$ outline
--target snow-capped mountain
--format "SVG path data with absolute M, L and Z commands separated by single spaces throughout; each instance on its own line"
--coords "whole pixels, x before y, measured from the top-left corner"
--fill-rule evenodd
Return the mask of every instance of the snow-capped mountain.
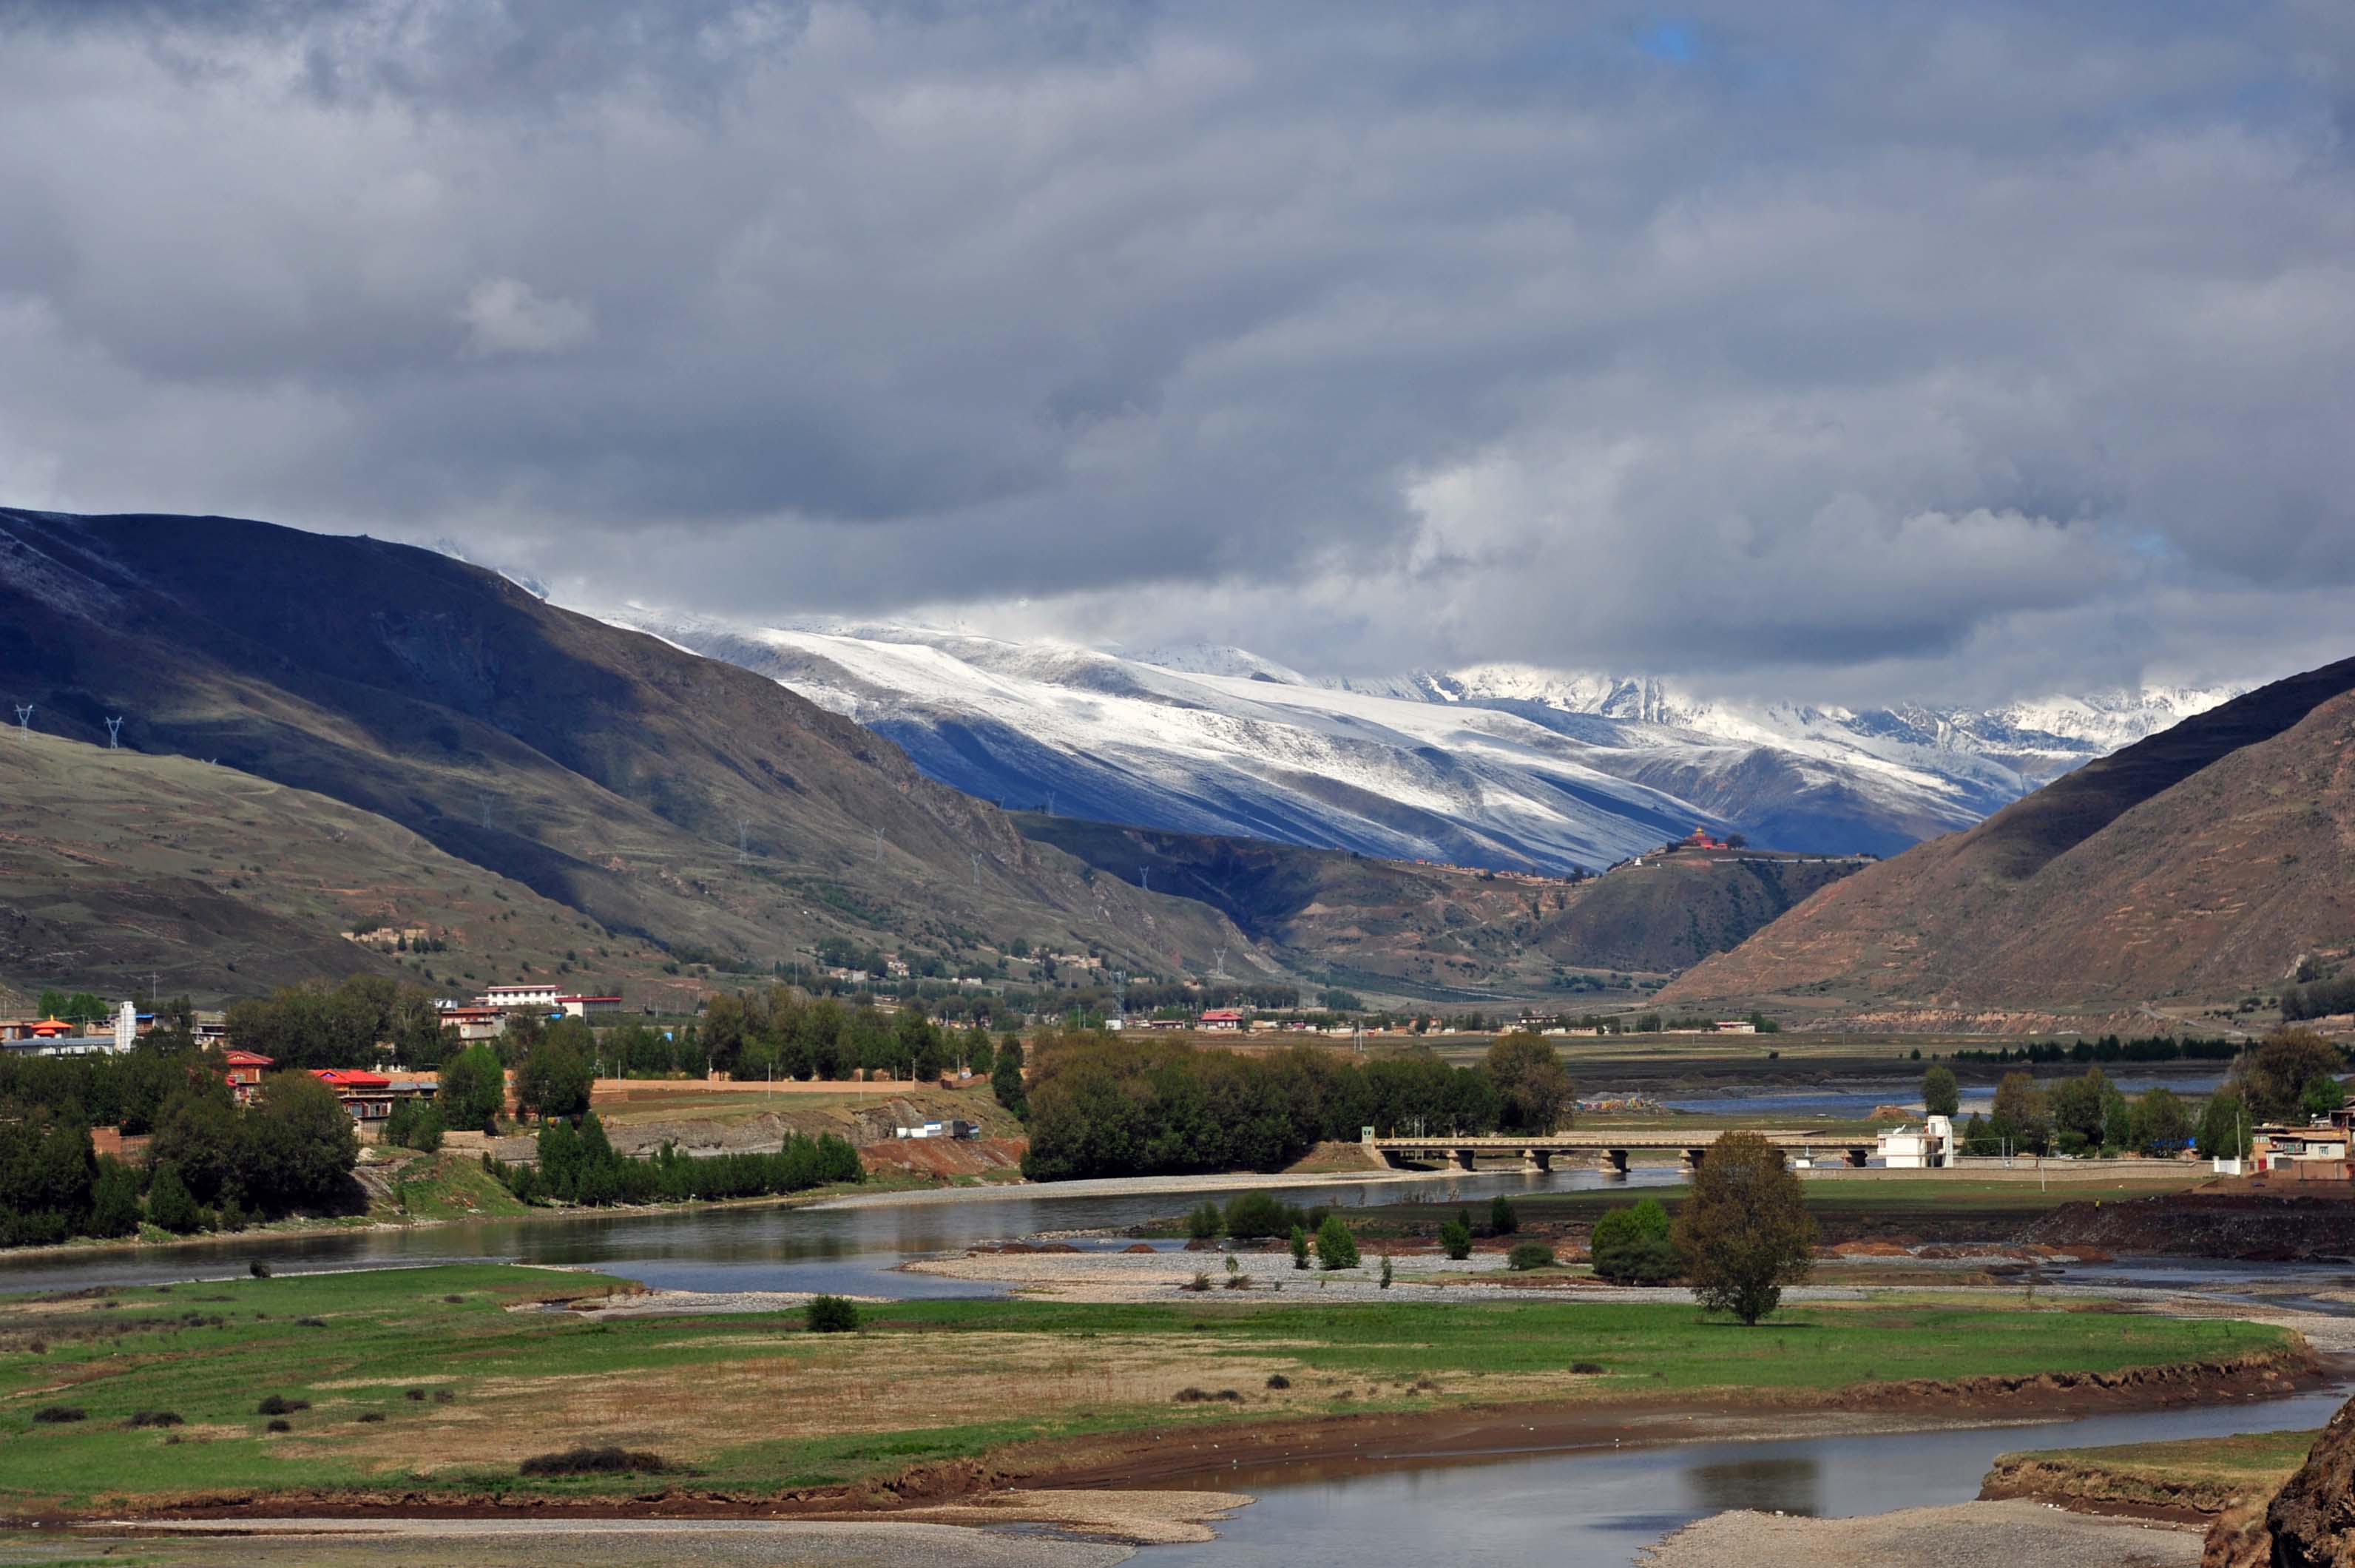
M 2157 691 L 2028 703 L 1987 712 L 1918 708 L 1870 710 L 1711 701 L 1645 678 L 1493 666 L 1372 681 L 1321 681 L 1237 648 L 1110 651 L 893 624 L 747 627 L 633 607 L 598 613 L 692 650 L 751 668 L 896 741 L 929 775 L 986 798 L 1067 816 L 1505 869 L 1596 869 L 1704 826 L 1782 849 L 1887 852 L 1974 822 L 2069 768 L 2220 701 L 2228 692 Z

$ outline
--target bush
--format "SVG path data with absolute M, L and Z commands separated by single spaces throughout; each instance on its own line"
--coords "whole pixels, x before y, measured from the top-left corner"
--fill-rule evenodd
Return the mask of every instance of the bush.
M 1291 1230 L 1289 1243 L 1294 1270 L 1306 1270 L 1309 1266 L 1310 1242 L 1307 1232 L 1303 1226 L 1295 1224 Z
M 1178 1392 L 1173 1397 L 1174 1402 L 1185 1403 L 1242 1403 L 1242 1397 L 1239 1392 L 1231 1389 L 1212 1392 L 1195 1387 L 1188 1387 Z
M 1439 1231 L 1440 1243 L 1446 1256 L 1452 1260 L 1462 1261 L 1468 1258 L 1472 1248 L 1473 1231 L 1468 1211 L 1453 1220 L 1443 1221 Z
M 395 1104 L 382 1131 L 382 1138 L 389 1144 L 432 1154 L 441 1148 L 446 1130 L 442 1114 L 438 1105 L 411 1099 L 404 1099 Z
M 1527 1271 L 1554 1264 L 1556 1261 L 1555 1250 L 1548 1243 L 1535 1241 L 1526 1241 L 1515 1244 L 1508 1253 L 1508 1268 L 1516 1271 Z
M 1300 1212 L 1266 1192 L 1255 1191 L 1240 1196 L 1230 1203 L 1224 1216 L 1225 1233 L 1243 1241 L 1284 1235 L 1303 1221 Z
M 1646 1199 L 1636 1204 L 1609 1211 L 1595 1224 L 1589 1246 L 1595 1275 L 1613 1283 L 1625 1285 L 1658 1285 L 1673 1279 L 1681 1273 L 1681 1262 L 1670 1239 L 1671 1226 L 1668 1213 L 1656 1200 Z
M 1289 1377 L 1280 1372 L 1269 1376 L 1265 1381 L 1265 1387 L 1272 1391 L 1288 1390 L 1292 1385 Z
M 1320 1268 L 1330 1271 L 1357 1267 L 1359 1263 L 1359 1253 L 1352 1234 L 1337 1215 L 1327 1215 L 1316 1232 L 1316 1248 Z
M 256 1278 L 270 1278 L 272 1272 L 271 1265 L 265 1261 L 255 1259 L 249 1262 L 249 1272 L 250 1276 Z
M 134 1429 L 176 1427 L 184 1424 L 184 1419 L 178 1413 L 170 1411 L 141 1411 L 135 1413 L 129 1418 L 128 1426 Z
M 814 1296 L 805 1309 L 805 1328 L 810 1332 L 831 1333 L 855 1331 L 858 1326 L 859 1313 L 856 1304 L 846 1298 L 829 1295 Z
M 288 1433 L 292 1431 L 292 1424 L 282 1418 L 269 1420 L 265 1425 L 266 1432 L 273 1434 Z
M 299 1399 L 289 1399 L 282 1395 L 274 1393 L 263 1398 L 257 1406 L 257 1413 L 268 1416 L 277 1416 L 309 1409 L 309 1401 Z
M 1489 1232 L 1492 1236 L 1508 1235 L 1518 1232 L 1518 1225 L 1516 1208 L 1506 1195 L 1499 1193 L 1493 1198 L 1490 1211 Z
M 1178 1287 L 1182 1290 L 1192 1292 L 1207 1292 L 1212 1288 L 1210 1277 L 1206 1271 L 1197 1270 L 1191 1280 Z
M 361 1424 L 381 1424 L 387 1419 L 383 1412 L 370 1411 L 360 1413 L 355 1419 Z
M 1386 1253 L 1381 1256 L 1379 1281 L 1379 1287 L 1383 1290 L 1390 1289 L 1393 1282 L 1393 1266 L 1391 1258 Z
M 1190 1240 L 1208 1241 L 1215 1238 L 1220 1233 L 1223 1220 L 1216 1202 L 1206 1199 L 1187 1215 L 1187 1230 Z
M 53 1404 L 41 1407 L 35 1411 L 32 1419 L 35 1423 L 58 1424 L 82 1422 L 86 1417 L 86 1411 L 80 1407 Z
M 1249 1290 L 1252 1288 L 1252 1280 L 1250 1275 L 1238 1272 L 1231 1272 L 1223 1282 L 1223 1288 L 1230 1290 Z
M 669 1468 L 665 1460 L 651 1452 L 624 1450 L 616 1446 L 581 1447 L 527 1457 L 518 1467 L 519 1476 L 560 1476 L 633 1473 L 659 1474 Z

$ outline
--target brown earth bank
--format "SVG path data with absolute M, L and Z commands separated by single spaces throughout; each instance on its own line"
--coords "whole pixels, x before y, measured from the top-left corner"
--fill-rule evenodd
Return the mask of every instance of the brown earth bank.
M 2190 1255 L 2251 1261 L 2355 1260 L 2355 1191 L 2315 1195 L 2311 1185 L 2292 1192 L 2261 1185 L 2263 1178 L 2217 1182 L 2184 1192 L 2147 1198 L 2065 1204 L 2032 1221 L 2018 1232 L 2021 1243 L 2064 1247 L 2091 1247 L 2115 1253 Z
M 2355 1400 L 2336 1413 L 2314 1444 L 2305 1462 L 2268 1501 L 2238 1507 L 2215 1521 L 2207 1538 L 2201 1568 L 2343 1568 L 2355 1563 Z
M 2322 1365 L 2303 1342 L 2223 1360 L 2088 1373 L 1878 1382 L 1829 1391 L 1727 1389 L 1714 1394 L 1513 1404 L 1428 1413 L 1369 1413 L 1113 1435 L 1011 1448 L 987 1456 L 915 1465 L 885 1480 L 758 1494 L 649 1480 L 644 1490 L 626 1497 L 582 1498 L 368 1488 L 188 1495 L 128 1510 L 120 1505 L 47 1520 L 65 1524 L 97 1519 L 203 1520 L 250 1517 L 573 1518 L 841 1517 L 959 1503 L 1017 1488 L 1037 1489 L 1156 1488 L 1216 1472 L 1231 1487 L 1238 1473 L 1279 1467 L 1295 1479 L 1331 1464 L 1351 1467 L 1510 1452 L 1532 1453 L 1789 1435 L 1799 1424 L 1837 1432 L 1912 1430 L 2083 1413 L 2091 1407 L 2135 1409 L 2286 1394 L 2323 1381 Z

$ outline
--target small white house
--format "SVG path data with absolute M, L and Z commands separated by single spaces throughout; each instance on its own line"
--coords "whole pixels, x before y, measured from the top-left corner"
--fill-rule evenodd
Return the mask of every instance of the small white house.
M 1956 1149 L 1951 1119 L 1943 1115 L 1933 1115 L 1920 1125 L 1907 1125 L 1880 1134 L 1877 1143 L 1882 1164 L 1888 1168 L 1938 1168 L 1952 1166 Z

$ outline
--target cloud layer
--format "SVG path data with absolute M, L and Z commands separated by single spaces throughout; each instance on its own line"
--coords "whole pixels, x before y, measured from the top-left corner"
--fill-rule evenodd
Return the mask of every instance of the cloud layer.
M 618 4 L 603 0 L 0 4 L 0 498 L 57 508 L 217 511 L 463 544 L 583 599 L 638 598 L 731 615 L 923 613 L 1137 644 L 1212 637 L 1337 672 L 1483 659 L 1620 667 L 1850 697 L 1987 696 L 2150 677 L 2259 677 L 2343 653 L 2355 474 L 2355 26 L 2341 5 L 1892 7 L 1859 5 L 1535 6 Z

